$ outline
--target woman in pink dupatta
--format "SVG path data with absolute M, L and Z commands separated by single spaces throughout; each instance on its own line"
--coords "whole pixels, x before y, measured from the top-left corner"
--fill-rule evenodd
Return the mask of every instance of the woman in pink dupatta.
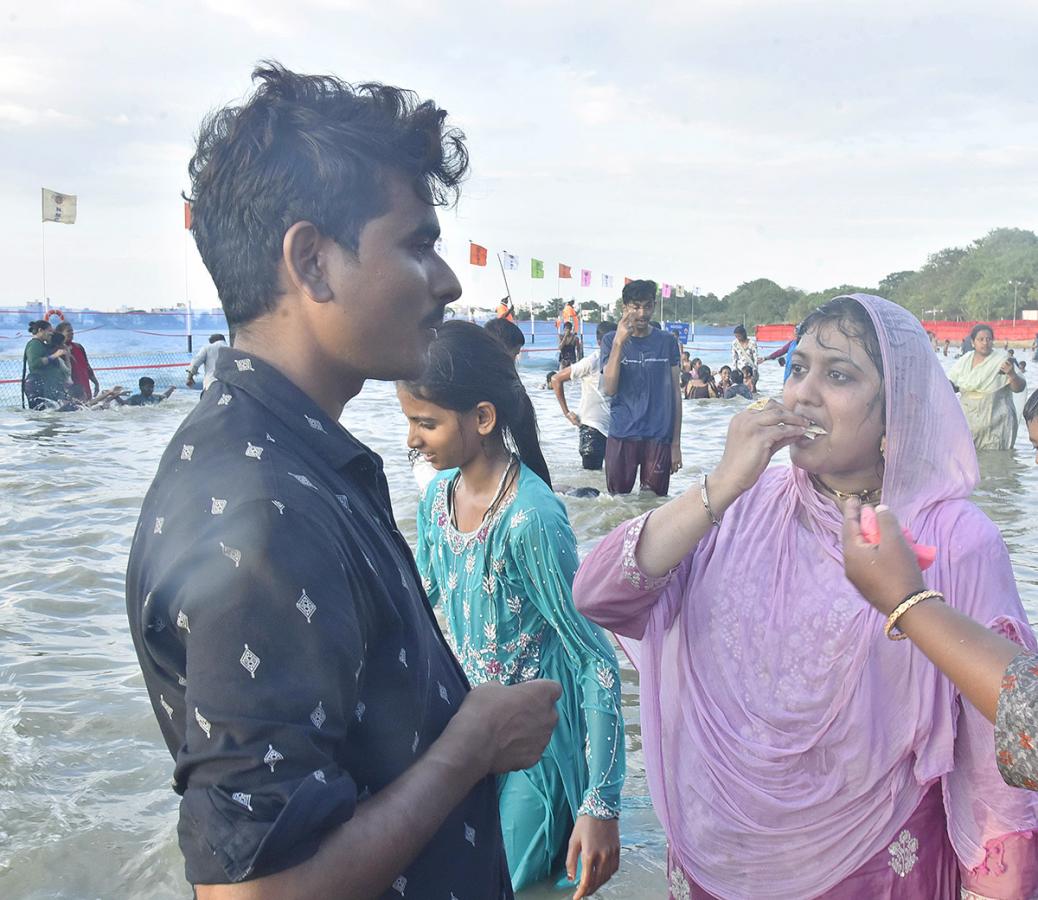
M 670 845 L 671 898 L 954 898 L 1028 898 L 1038 895 L 1038 797 L 1004 785 L 995 766 L 993 728 L 973 707 L 964 707 L 954 687 L 908 642 L 891 642 L 882 633 L 883 620 L 845 579 L 840 544 L 842 494 L 889 505 L 921 544 L 937 546 L 937 558 L 924 580 L 967 614 L 1032 649 L 1036 647 L 1017 593 L 1007 552 L 996 527 L 968 500 L 979 476 L 972 440 L 961 410 L 918 321 L 902 308 L 878 297 L 857 295 L 832 301 L 807 319 L 782 401 L 733 417 L 723 459 L 704 485 L 612 531 L 581 565 L 573 596 L 583 614 L 615 632 L 640 673 L 641 725 L 650 792 Z M 793 466 L 767 468 L 771 455 L 789 445 Z M 804 434 L 813 423 L 828 432 L 813 441 Z

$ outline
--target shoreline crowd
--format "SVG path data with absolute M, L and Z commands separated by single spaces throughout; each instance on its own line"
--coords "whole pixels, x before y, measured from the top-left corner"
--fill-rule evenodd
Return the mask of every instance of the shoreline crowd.
M 969 499 L 979 477 L 976 449 L 1012 449 L 1017 427 L 1012 395 L 1026 389 L 1020 369 L 983 325 L 947 375 L 918 319 L 875 295 L 836 296 L 806 317 L 789 344 L 767 357 L 786 367 L 781 396 L 758 396 L 761 353 L 741 325 L 717 375 L 652 322 L 657 284 L 635 279 L 623 287 L 621 321 L 597 325 L 597 348 L 585 356 L 573 304 L 559 321 L 559 368 L 546 382 L 577 434 L 577 453 L 613 495 L 648 489 L 663 499 L 653 509 L 619 525 L 583 559 L 540 445 L 534 407 L 514 365 L 523 343 L 507 302 L 487 327 L 443 318 L 462 288 L 437 251 L 437 207 L 455 201 L 469 162 L 465 140 L 436 105 L 395 87 L 296 74 L 272 62 L 256 70 L 254 93 L 204 120 L 190 165 L 192 233 L 221 298 L 233 341 L 213 341 L 193 361 L 189 384 L 204 365 L 205 389 L 170 441 L 143 504 L 128 560 L 126 602 L 131 635 L 180 798 L 178 841 L 197 898 L 369 897 L 499 900 L 546 878 L 578 900 L 596 893 L 622 866 L 620 822 L 627 751 L 614 637 L 639 672 L 642 753 L 653 806 L 667 836 L 669 898 L 1029 898 L 1038 896 L 1038 655 L 1000 532 Z M 367 379 L 394 381 L 421 490 L 414 549 L 397 528 L 381 459 L 340 424 Z M 127 401 L 100 393 L 85 353 L 38 321 L 26 353 L 26 393 L 33 409 Z M 686 400 L 735 399 L 722 460 L 684 493 L 668 498 L 671 476 L 685 465 L 681 436 Z M 1038 392 L 1023 407 L 1029 434 L 1038 448 Z M 581 384 L 580 407 L 570 409 L 565 384 Z

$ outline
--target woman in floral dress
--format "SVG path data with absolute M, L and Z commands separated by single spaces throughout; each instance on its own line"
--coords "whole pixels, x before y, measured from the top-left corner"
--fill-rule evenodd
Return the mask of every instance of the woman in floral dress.
M 409 421 L 408 446 L 420 452 L 440 472 L 425 490 L 418 512 L 418 563 L 430 601 L 442 609 L 448 640 L 473 685 L 493 679 L 508 684 L 539 678 L 557 679 L 563 686 L 558 725 L 542 759 L 534 768 L 502 776 L 499 791 L 502 826 L 513 884 L 517 890 L 548 875 L 563 859 L 570 881 L 583 866 L 576 898 L 589 896 L 616 871 L 619 855 L 618 819 L 625 761 L 617 659 L 605 634 L 575 611 L 570 588 L 579 562 L 574 536 L 562 504 L 553 492 L 537 439 L 534 411 L 508 354 L 478 326 L 454 321 L 442 327 L 431 348 L 429 366 L 420 381 L 398 385 L 399 400 Z

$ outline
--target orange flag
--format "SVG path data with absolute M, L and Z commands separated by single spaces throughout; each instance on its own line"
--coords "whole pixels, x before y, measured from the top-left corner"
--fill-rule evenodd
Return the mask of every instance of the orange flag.
M 560 263 L 558 267 L 559 273 L 558 278 L 570 279 L 572 276 L 571 271 L 571 267 Z
M 481 266 L 485 267 L 487 264 L 488 252 L 486 248 L 470 241 L 470 264 L 476 266 Z
M 633 280 L 625 276 L 624 281 L 624 285 L 630 284 Z
M 184 228 L 190 230 L 192 225 L 192 214 L 190 202 L 184 201 Z

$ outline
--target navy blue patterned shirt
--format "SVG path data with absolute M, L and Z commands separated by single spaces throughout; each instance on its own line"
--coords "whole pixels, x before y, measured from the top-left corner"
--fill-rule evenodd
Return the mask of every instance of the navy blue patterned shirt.
M 141 511 L 127 572 L 127 606 L 131 632 L 160 729 L 175 762 L 173 789 L 181 795 L 179 837 L 190 883 L 231 883 L 280 871 L 308 859 L 332 829 L 351 818 L 359 805 L 400 776 L 440 735 L 470 688 L 434 620 L 408 546 L 396 527 L 380 459 L 321 411 L 314 402 L 273 368 L 242 352 L 222 350 L 215 380 L 169 443 Z M 487 777 L 455 808 L 419 857 L 402 871 L 383 897 L 477 900 L 512 896 L 500 832 L 495 779 Z

